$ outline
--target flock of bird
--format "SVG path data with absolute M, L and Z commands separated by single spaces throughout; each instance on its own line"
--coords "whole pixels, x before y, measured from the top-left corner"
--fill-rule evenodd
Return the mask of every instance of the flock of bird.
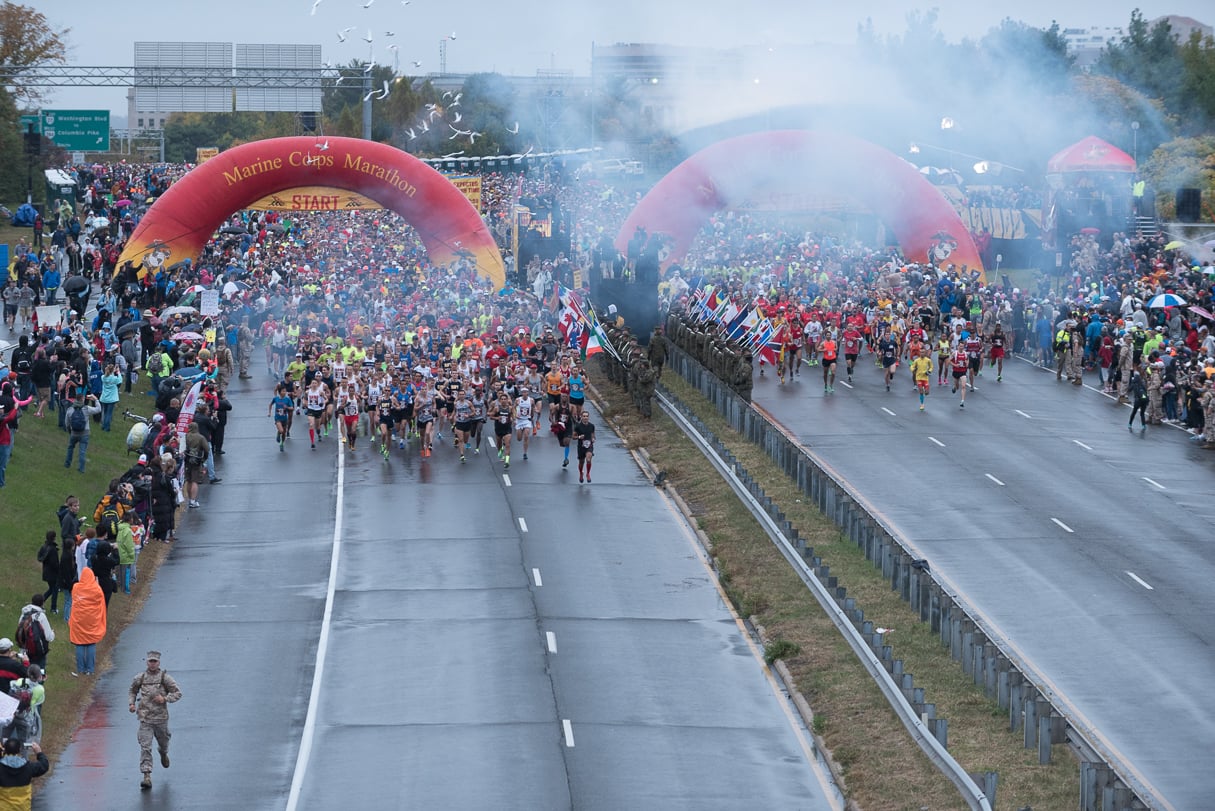
M 477 139 L 484 136 L 483 132 L 458 126 L 463 120 L 463 114 L 459 109 L 462 93 L 448 91 L 443 94 L 442 103 L 429 103 L 425 106 L 426 114 L 413 126 L 406 131 L 410 142 L 431 131 L 433 123 L 437 131 L 445 123 L 451 132 L 447 140 L 466 138 L 470 144 L 475 144 Z M 361 39 L 368 44 L 368 60 L 364 70 L 365 74 L 370 73 L 375 66 L 374 51 L 375 35 L 369 27 Z M 391 91 L 391 83 L 385 79 L 381 88 L 369 90 L 363 97 L 363 101 L 388 99 Z M 390 44 L 385 48 L 392 53 L 392 71 L 395 76 L 399 71 L 399 47 L 395 44 Z M 335 32 L 339 43 L 346 43 L 357 27 L 349 26 Z M 318 8 L 326 0 L 313 0 L 310 15 L 315 16 Z M 363 9 L 370 9 L 377 0 L 367 0 L 361 4 Z M 506 130 L 514 136 L 519 133 L 519 123 Z M 413 60 L 412 67 L 416 70 L 424 66 L 420 60 Z M 442 39 L 450 41 L 456 40 L 456 33 L 452 32 Z M 325 62 L 324 67 L 330 70 L 338 70 L 332 62 Z M 395 37 L 395 32 L 390 30 L 383 33 L 384 38 Z M 401 6 L 409 6 L 413 0 L 400 0 Z M 338 75 L 337 84 L 341 84 L 348 76 Z

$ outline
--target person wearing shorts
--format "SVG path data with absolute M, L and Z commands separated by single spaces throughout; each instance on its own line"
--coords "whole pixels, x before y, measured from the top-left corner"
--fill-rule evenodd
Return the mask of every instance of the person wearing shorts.
M 567 394 L 563 394 L 556 405 L 551 407 L 551 430 L 556 437 L 563 450 L 563 456 L 562 469 L 568 468 L 569 463 L 569 452 L 574 418 Z
M 534 426 L 535 402 L 528 388 L 525 386 L 520 389 L 519 395 L 514 406 L 514 425 L 516 432 L 515 440 L 523 443 L 523 459 L 527 461 L 530 438 L 534 433 Z
M 418 433 L 420 437 L 420 457 L 425 458 L 430 458 L 432 450 L 432 436 L 435 413 L 435 394 L 429 383 L 425 383 L 420 391 L 415 395 L 413 409 Z
M 376 406 L 377 418 L 381 452 L 386 460 L 389 456 L 389 451 L 395 423 L 395 416 L 392 397 L 383 396 Z
M 580 483 L 584 482 L 591 483 L 591 470 L 593 458 L 595 433 L 595 425 L 589 421 L 589 412 L 583 410 L 580 415 L 577 422 L 573 425 L 573 437 L 577 447 L 577 455 Z
M 584 405 L 585 393 L 585 381 L 580 367 L 575 366 L 571 371 L 568 377 L 569 395 L 570 404 L 576 418 L 582 413 Z
M 276 440 L 279 446 L 280 452 L 284 452 L 290 416 L 294 409 L 294 402 L 287 392 L 286 385 L 280 383 L 276 388 L 274 397 L 270 402 L 268 415 L 273 417 L 276 431 Z
M 833 385 L 835 377 L 835 368 L 838 357 L 837 345 L 832 335 L 828 332 L 824 336 L 819 348 L 823 370 L 824 388 L 825 393 L 834 393 Z
M 456 444 L 460 451 L 460 460 L 463 464 L 466 460 L 465 451 L 471 446 L 470 437 L 475 424 L 475 411 L 472 403 L 468 398 L 468 394 L 466 388 L 460 388 L 456 393 L 454 402 L 452 404 L 453 424 Z
M 1003 330 L 1001 325 L 997 322 L 989 339 L 989 356 L 991 365 L 996 366 L 997 376 L 997 382 L 1002 382 L 1002 374 L 1003 362 L 1005 355 L 1005 346 L 1007 337 Z
M 881 364 L 885 372 L 885 381 L 886 391 L 890 391 L 891 384 L 899 356 L 899 347 L 897 342 L 888 332 L 880 340 L 878 346 L 878 353 Z
M 510 445 L 512 430 L 513 407 L 509 395 L 503 391 L 489 408 L 488 413 L 489 418 L 493 420 L 495 433 L 495 442 L 499 458 L 504 460 L 504 467 L 509 470 L 510 460 Z
M 952 357 L 952 364 L 953 392 L 955 393 L 961 390 L 961 396 L 960 407 L 964 407 L 967 385 L 965 379 L 969 370 L 969 361 L 964 344 L 959 344 Z
M 305 390 L 303 396 L 308 420 L 310 441 L 312 449 L 315 449 L 318 439 L 324 439 L 318 433 L 325 420 L 329 401 L 329 392 L 322 380 L 321 372 L 317 371 L 310 385 Z
M 921 346 L 918 355 L 911 362 L 911 370 L 920 401 L 920 411 L 925 410 L 925 399 L 930 391 L 930 380 L 933 367 L 929 347 Z
M 350 450 L 354 451 L 358 434 L 358 423 L 360 416 L 360 396 L 353 380 L 347 382 L 344 390 L 340 396 L 340 401 L 339 405 L 343 424 L 345 431 L 343 441 L 349 445 Z

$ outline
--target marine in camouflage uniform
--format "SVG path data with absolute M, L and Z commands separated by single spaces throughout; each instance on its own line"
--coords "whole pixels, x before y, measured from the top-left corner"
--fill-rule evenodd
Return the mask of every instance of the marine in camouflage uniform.
M 160 652 L 150 651 L 146 655 L 147 669 L 134 677 L 129 689 L 129 711 L 138 715 L 139 729 L 137 737 L 140 747 L 140 769 L 143 778 L 140 785 L 144 789 L 150 788 L 153 764 L 151 750 L 153 738 L 157 741 L 162 767 L 168 768 L 170 764 L 168 751 L 171 734 L 168 727 L 169 715 L 167 704 L 180 700 L 182 694 L 175 680 L 166 672 L 160 669 Z
M 1162 405 L 1163 395 L 1162 389 L 1163 379 L 1163 363 L 1158 361 L 1147 365 L 1145 372 L 1148 396 L 1148 405 L 1146 415 L 1146 422 L 1151 425 L 1158 425 L 1162 423 L 1163 411 Z
M 646 358 L 640 358 L 638 365 L 637 376 L 638 406 L 642 416 L 648 419 L 652 416 L 652 401 L 655 391 L 655 385 L 658 375 Z
M 1119 379 L 1118 394 L 1118 402 L 1125 403 L 1128 399 L 1128 391 L 1134 355 L 1132 339 L 1130 335 L 1125 335 L 1122 340 L 1118 360 Z
M 249 366 L 253 352 L 254 340 L 254 334 L 249 324 L 247 315 L 242 320 L 238 333 L 239 365 L 239 379 L 250 379 Z
M 646 353 L 648 362 L 656 377 L 660 379 L 667 355 L 666 339 L 659 327 L 656 326 L 650 338 Z
M 1215 449 L 1215 384 L 1207 380 L 1204 384 L 1204 390 L 1200 399 L 1202 409 L 1204 425 L 1203 429 L 1205 438 L 1203 448 L 1208 449 Z
M 1073 328 L 1069 335 L 1069 346 L 1066 371 L 1069 381 L 1075 385 L 1082 385 L 1083 360 L 1084 354 L 1084 340 L 1083 333 L 1077 328 Z

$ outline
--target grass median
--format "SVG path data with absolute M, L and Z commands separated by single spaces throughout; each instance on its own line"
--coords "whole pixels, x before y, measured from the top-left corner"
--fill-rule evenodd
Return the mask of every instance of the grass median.
M 966 808 L 956 789 L 936 770 L 916 746 L 837 630 L 744 506 L 675 424 L 655 407 L 653 421 L 639 418 L 630 399 L 618 388 L 604 382 L 598 390 L 609 401 L 609 413 L 632 447 L 644 446 L 657 467 L 665 471 L 714 545 L 713 552 L 728 593 L 743 613 L 755 616 L 771 639 L 797 644 L 800 652 L 784 660 L 816 715 L 815 725 L 843 771 L 849 798 L 865 810 Z M 1022 748 L 1020 734 L 1009 733 L 1007 717 L 962 671 L 936 637 L 849 539 L 811 503 L 765 454 L 728 426 L 708 400 L 668 370 L 661 382 L 697 414 L 761 484 L 865 613 L 866 619 L 894 631 L 885 638 L 942 717 L 949 720 L 949 751 L 969 772 L 998 771 L 997 809 L 1074 807 L 1078 796 L 1078 764 L 1065 748 L 1057 747 L 1052 765 L 1039 766 L 1036 751 Z
M 0 636 L 13 637 L 22 608 L 33 594 L 45 591 L 36 554 L 48 530 L 59 528 L 56 512 L 69 493 L 81 499 L 81 518 L 87 517 L 91 527 L 95 505 L 105 493 L 110 480 L 130 468 L 138 457 L 126 453 L 125 438 L 132 424 L 120 417 L 125 407 L 148 416 L 152 413 L 152 398 L 144 395 L 140 386 L 134 394 L 121 396 L 110 433 L 102 431 L 98 423 L 92 423 L 85 473 L 78 473 L 76 459 L 70 469 L 63 466 L 69 435 L 58 428 L 56 411 L 48 408 L 43 419 L 36 418 L 32 407 L 20 419 L 4 488 L 0 489 L 0 525 L 4 534 L 0 546 L 0 570 L 6 573 L 0 581 Z M 73 677 L 75 656 L 67 625 L 61 614 L 49 614 L 56 636 L 47 661 L 46 699 L 43 709 L 43 747 L 52 761 L 66 747 L 89 701 L 97 677 Z M 119 634 L 137 615 L 149 591 L 152 576 L 169 551 L 168 545 L 148 542 L 139 558 L 139 577 L 131 595 L 116 593 L 109 603 L 106 638 L 98 645 L 97 674 L 111 667 L 110 653 Z M 64 599 L 61 593 L 58 606 L 61 613 Z

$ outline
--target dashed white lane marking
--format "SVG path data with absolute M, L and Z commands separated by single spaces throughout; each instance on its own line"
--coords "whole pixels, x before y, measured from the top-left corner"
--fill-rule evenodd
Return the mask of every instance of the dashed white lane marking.
M 507 488 L 512 486 L 511 478 L 510 480 L 509 474 L 502 474 L 503 476 L 504 483 Z
M 989 473 L 984 475 L 997 485 L 1000 486 L 1005 486 L 1005 483 L 1000 480 L 991 474 Z
M 1022 416 L 1027 419 L 1033 419 L 1032 416 L 1020 410 L 1015 410 L 1015 414 L 1016 413 Z
M 1149 584 L 1134 573 L 1130 571 L 1124 572 L 1132 579 L 1139 584 L 1148 590 L 1154 590 L 1154 587 Z
M 1073 440 L 1073 442 L 1082 448 L 1089 451 L 1094 450 L 1090 446 L 1078 440 Z
M 930 436 L 929 435 L 928 439 L 940 447 L 945 447 L 945 444 L 934 437 Z
M 854 386 L 846 381 L 845 381 L 840 380 L 840 384 L 850 389 L 854 389 Z
M 1069 527 L 1063 522 L 1056 518 L 1052 517 L 1051 520 L 1060 527 L 1064 530 L 1069 533 L 1074 533 L 1074 530 Z
M 1140 477 L 1145 481 L 1155 487 L 1161 490 L 1166 490 L 1167 488 L 1163 485 L 1159 483 L 1148 477 Z
M 555 634 L 554 632 L 548 631 L 546 635 L 547 648 L 549 652 L 554 654 L 557 653 L 557 646 Z
M 538 568 L 533 568 L 532 571 L 533 580 L 536 587 L 542 587 L 543 583 L 540 571 Z
M 575 746 L 571 722 L 569 719 L 563 719 L 562 723 L 564 735 L 565 745 L 568 748 L 572 748 Z
M 885 407 L 882 407 L 882 411 L 886 412 L 888 415 L 893 416 L 891 417 L 896 416 L 895 412 Z
M 521 531 L 525 533 L 528 532 L 527 524 L 523 516 L 519 516 L 518 521 Z

